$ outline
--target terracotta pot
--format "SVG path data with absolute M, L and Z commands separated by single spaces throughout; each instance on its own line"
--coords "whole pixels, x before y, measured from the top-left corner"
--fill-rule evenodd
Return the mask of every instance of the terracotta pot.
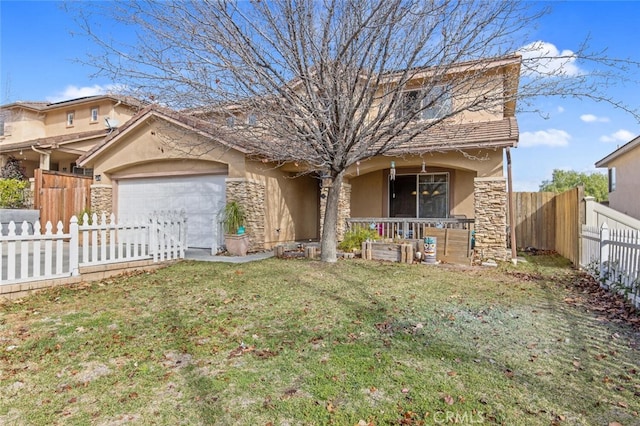
M 249 246 L 249 239 L 247 234 L 237 235 L 225 234 L 225 244 L 227 252 L 232 255 L 237 256 L 246 256 Z

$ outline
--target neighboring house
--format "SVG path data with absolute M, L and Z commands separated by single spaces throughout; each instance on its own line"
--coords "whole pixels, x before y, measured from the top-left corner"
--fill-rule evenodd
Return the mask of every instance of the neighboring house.
M 76 160 L 104 138 L 114 128 L 132 118 L 143 105 L 135 100 L 113 96 L 91 96 L 57 103 L 37 102 L 17 102 L 0 106 L 0 161 L 2 166 L 10 156 L 20 160 L 26 171 L 28 177 L 33 177 L 35 168 L 47 170 L 90 175 L 91 171 L 77 168 Z
M 596 168 L 608 168 L 609 186 L 609 207 L 610 207 L 620 212 L 640 220 L 640 199 L 638 185 L 640 182 L 640 135 L 595 163 Z
M 109 133 L 94 140 L 76 162 L 79 167 L 92 170 L 94 178 L 91 194 L 92 211 L 112 211 L 123 217 L 155 210 L 186 209 L 188 220 L 188 246 L 214 248 L 223 241 L 217 215 L 227 199 L 240 200 L 247 208 L 249 220 L 247 228 L 254 250 L 268 249 L 282 242 L 317 240 L 320 235 L 326 189 L 315 175 L 301 175 L 298 164 L 271 164 L 258 158 L 237 138 L 225 138 L 225 132 L 234 131 L 233 116 L 227 117 L 222 125 L 213 125 L 210 117 L 195 111 L 176 112 L 151 104 Z M 475 220 L 476 246 L 485 258 L 506 259 L 507 190 L 503 160 L 505 148 L 517 146 L 518 134 L 513 93 L 508 93 L 503 104 L 488 110 L 468 111 L 419 135 L 411 143 L 385 155 L 373 157 L 351 168 L 346 175 L 339 210 L 339 237 L 343 232 L 346 218 L 376 218 L 380 220 L 415 218 L 446 219 L 464 218 Z M 490 60 L 489 72 L 482 78 L 493 79 L 505 92 L 515 90 L 520 70 L 520 56 Z M 442 103 L 426 111 L 420 119 L 430 120 L 456 103 L 459 95 L 442 96 Z M 420 84 L 408 84 L 403 102 L 411 106 L 413 90 L 420 90 Z M 234 120 L 249 125 L 259 118 L 239 113 Z M 416 72 L 416 81 L 423 76 Z

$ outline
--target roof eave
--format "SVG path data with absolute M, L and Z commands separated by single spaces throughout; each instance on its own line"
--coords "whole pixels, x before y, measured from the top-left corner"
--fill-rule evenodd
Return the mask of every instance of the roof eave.
M 636 137 L 621 147 L 617 149 L 605 157 L 595 163 L 596 168 L 608 167 L 608 163 L 614 160 L 636 148 L 638 146 L 640 146 L 640 136 Z
M 178 126 L 190 129 L 197 134 L 214 140 L 219 143 L 244 154 L 249 152 L 240 147 L 228 144 L 220 140 L 210 133 L 206 131 L 184 122 L 179 119 L 180 113 L 172 112 L 167 114 L 159 110 L 155 106 L 150 106 L 138 116 L 134 117 L 111 135 L 110 135 L 101 143 L 97 145 L 91 150 L 77 160 L 77 164 L 82 167 L 86 166 L 90 162 L 109 148 L 113 141 L 123 137 L 137 127 L 139 123 L 142 123 L 153 117 L 161 119 Z

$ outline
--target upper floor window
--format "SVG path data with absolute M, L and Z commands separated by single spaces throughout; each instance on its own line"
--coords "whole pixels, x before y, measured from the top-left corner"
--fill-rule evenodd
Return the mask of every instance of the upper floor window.
M 452 112 L 452 105 L 450 88 L 445 85 L 436 85 L 426 94 L 420 90 L 412 90 L 404 92 L 401 97 L 397 112 L 397 116 L 404 116 L 411 115 L 416 119 L 431 120 L 441 118 Z
M 99 108 L 97 107 L 93 107 L 92 109 L 91 107 L 90 117 L 90 121 L 93 123 L 97 122 L 99 117 Z
M 615 167 L 613 167 L 608 169 L 608 186 L 609 184 L 608 192 L 610 193 L 615 191 L 616 187 L 616 171 Z
M 257 114 L 253 113 L 249 113 L 247 117 L 247 124 L 251 126 L 255 126 L 257 123 Z
M 72 111 L 68 112 L 67 113 L 67 126 L 69 127 L 74 125 L 74 121 L 75 113 Z
M 226 122 L 227 127 L 231 127 L 230 128 L 235 126 L 235 117 L 233 116 L 229 116 L 231 117 L 227 117 Z
M 4 117 L 0 116 L 0 136 L 4 136 L 5 134 L 5 124 Z

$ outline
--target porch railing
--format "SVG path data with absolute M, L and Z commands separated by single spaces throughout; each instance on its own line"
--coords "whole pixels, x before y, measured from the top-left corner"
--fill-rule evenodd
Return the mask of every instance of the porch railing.
M 348 229 L 366 228 L 376 230 L 382 238 L 422 239 L 428 234 L 430 229 L 436 228 L 443 229 L 454 229 L 473 230 L 474 219 L 460 218 L 430 218 L 426 219 L 410 218 L 390 218 L 368 217 L 361 217 L 359 218 L 349 218 L 346 220 Z

